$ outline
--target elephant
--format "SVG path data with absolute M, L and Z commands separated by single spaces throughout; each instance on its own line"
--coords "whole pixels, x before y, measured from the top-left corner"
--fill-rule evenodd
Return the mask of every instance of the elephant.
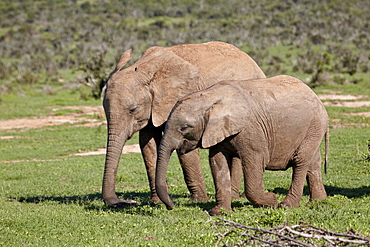
M 118 166 L 124 144 L 139 130 L 139 142 L 148 177 L 151 194 L 151 201 L 160 202 L 155 189 L 155 178 L 157 151 L 168 115 L 178 99 L 190 93 L 204 89 L 214 84 L 220 80 L 231 78 L 237 80 L 266 77 L 255 61 L 248 55 L 236 47 L 227 43 L 215 41 L 201 44 L 185 44 L 168 47 L 161 47 L 155 46 L 146 50 L 140 59 L 131 65 L 124 68 L 126 64 L 131 58 L 132 53 L 131 49 L 124 52 L 117 63 L 115 70 L 108 79 L 103 104 L 108 124 L 107 148 L 102 189 L 103 200 L 109 207 L 120 207 L 136 205 L 135 200 L 121 200 L 117 198 L 115 184 Z M 192 200 L 207 201 L 208 198 L 200 164 L 199 150 L 195 150 L 186 154 L 178 155 L 183 170 L 185 181 L 190 192 Z
M 315 93 L 305 84 L 298 79 L 290 76 L 281 75 L 268 78 L 234 81 L 222 81 L 206 89 L 188 95 L 180 99 L 172 110 L 166 124 L 164 134 L 159 147 L 156 175 L 156 187 L 159 197 L 170 211 L 175 205 L 169 196 L 166 178 L 169 158 L 174 149 L 180 154 L 184 154 L 198 148 L 209 149 L 209 161 L 216 191 L 216 206 L 209 211 L 210 215 L 220 215 L 222 210 L 231 211 L 231 193 L 230 174 L 231 160 L 236 157 L 241 160 L 244 179 L 244 191 L 247 198 L 254 206 L 260 206 L 273 207 L 277 206 L 277 196 L 271 192 L 264 193 L 263 170 L 286 170 L 291 166 L 293 170 L 292 182 L 286 197 L 278 206 L 290 208 L 299 206 L 306 178 L 310 192 L 310 201 L 318 199 L 324 199 L 327 195 L 322 181 L 320 145 L 324 135 L 326 143 L 325 165 L 328 158 L 328 115 L 322 103 Z

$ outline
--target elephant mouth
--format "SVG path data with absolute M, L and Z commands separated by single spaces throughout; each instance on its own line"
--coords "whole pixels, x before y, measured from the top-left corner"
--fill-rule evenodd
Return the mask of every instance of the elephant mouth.
M 199 141 L 195 140 L 186 140 L 188 139 L 184 140 L 182 144 L 176 149 L 178 153 L 182 155 L 190 152 L 195 149 L 200 147 L 200 145 Z
M 149 118 L 147 118 L 143 119 L 137 120 L 136 127 L 137 125 L 137 130 L 135 131 L 134 132 L 131 136 L 137 131 L 142 129 L 143 128 L 148 125 L 149 121 Z
M 186 150 L 180 148 L 176 150 L 179 155 L 183 155 L 187 153 Z

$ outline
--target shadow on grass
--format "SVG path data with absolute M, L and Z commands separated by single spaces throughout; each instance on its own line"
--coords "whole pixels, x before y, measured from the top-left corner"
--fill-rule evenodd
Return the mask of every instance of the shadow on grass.
M 88 194 L 84 195 L 66 196 L 45 196 L 23 197 L 16 198 L 12 197 L 8 198 L 8 200 L 13 201 L 17 201 L 22 203 L 26 203 L 35 204 L 46 202 L 55 202 L 61 204 L 70 205 L 68 204 L 78 205 L 83 207 L 87 210 L 108 211 L 121 211 L 126 213 L 139 214 L 149 214 L 143 210 L 139 209 L 145 206 L 149 206 L 155 208 L 161 207 L 162 203 L 155 203 L 150 200 L 150 192 L 133 192 L 121 193 L 117 193 L 117 196 L 123 200 L 137 200 L 137 206 L 120 207 L 116 208 L 105 205 L 103 201 L 101 193 Z M 171 195 L 172 198 L 176 200 L 176 199 L 187 198 L 187 195 Z
M 84 203 L 91 202 L 97 200 L 101 200 L 101 194 L 96 193 L 96 194 L 79 195 L 75 196 L 41 196 L 29 197 L 11 198 L 8 199 L 12 200 L 16 200 L 22 203 L 34 203 L 36 204 L 44 202 L 51 201 L 57 202 L 61 204 L 69 204 Z
M 162 208 L 161 204 L 150 202 L 150 192 L 135 192 L 122 193 L 116 193 L 121 198 L 136 200 L 138 202 L 137 206 L 132 207 L 112 208 L 104 204 L 102 198 L 101 193 L 71 196 L 40 196 L 30 197 L 10 198 L 8 199 L 24 203 L 33 203 L 35 204 L 45 202 L 56 202 L 60 204 L 71 204 L 78 205 L 85 208 L 86 210 L 105 211 L 116 211 L 136 215 L 149 215 L 154 213 L 149 208 Z M 364 186 L 357 188 L 343 188 L 332 186 L 325 186 L 328 196 L 341 195 L 351 198 L 359 198 L 366 195 L 370 195 L 370 186 Z M 208 202 L 194 202 L 190 201 L 184 202 L 181 204 L 186 207 L 198 207 L 207 211 L 211 210 L 215 205 L 215 199 L 212 199 Z M 233 208 L 240 208 L 251 204 L 246 198 L 239 200 L 233 200 L 232 205 Z M 170 197 L 176 201 L 183 201 L 189 198 L 188 195 L 180 194 L 172 194 Z M 286 195 L 288 191 L 286 188 L 276 187 L 272 192 L 276 194 Z M 304 194 L 309 195 L 308 187 L 305 185 Z
M 370 186 L 364 186 L 356 188 L 344 188 L 332 186 L 325 186 L 328 196 L 341 195 L 345 196 L 349 198 L 359 198 L 366 195 L 370 195 Z
M 345 196 L 349 198 L 359 198 L 366 195 L 370 195 L 370 186 L 364 186 L 356 188 L 345 188 L 333 186 L 324 185 L 326 191 L 328 196 L 340 195 Z M 276 187 L 272 192 L 276 194 L 280 194 L 285 195 L 288 193 L 288 189 L 284 188 Z M 304 189 L 303 195 L 308 195 L 309 197 L 309 190 L 307 186 L 305 186 Z
M 212 208 L 216 206 L 216 204 L 215 200 L 212 200 L 208 202 L 188 202 L 184 204 L 182 204 L 186 207 L 199 207 L 202 211 L 206 211 L 209 212 Z M 244 198 L 245 199 L 233 200 L 231 205 L 233 209 L 237 208 L 241 208 L 246 206 L 250 206 L 252 205 L 248 200 Z

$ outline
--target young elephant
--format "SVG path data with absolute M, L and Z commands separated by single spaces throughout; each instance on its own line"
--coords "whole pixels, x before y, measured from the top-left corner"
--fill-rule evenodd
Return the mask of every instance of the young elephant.
M 310 200 L 326 198 L 326 194 L 322 181 L 322 177 L 320 168 L 321 158 L 319 147 L 324 135 L 328 136 L 328 115 L 322 103 L 314 92 L 306 85 L 298 79 L 288 76 L 278 76 L 270 78 L 241 81 L 223 81 L 207 89 L 190 94 L 179 100 L 173 108 L 165 128 L 165 133 L 159 148 L 156 175 L 156 187 L 159 197 L 166 205 L 168 209 L 172 209 L 174 205 L 168 194 L 166 180 L 166 175 L 169 159 L 172 151 L 176 149 L 180 153 L 186 153 L 198 147 L 209 148 L 209 158 L 216 191 L 216 206 L 210 211 L 210 215 L 219 215 L 222 208 L 227 211 L 231 211 L 231 187 L 229 169 L 233 158 L 237 157 L 241 159 L 244 176 L 246 197 L 256 206 L 274 206 L 278 203 L 275 194 L 270 192 L 264 194 L 263 170 L 285 170 L 293 166 L 292 183 L 287 195 L 279 205 L 285 207 L 299 207 L 306 177 L 310 191 Z M 325 160 L 327 162 L 327 151 Z

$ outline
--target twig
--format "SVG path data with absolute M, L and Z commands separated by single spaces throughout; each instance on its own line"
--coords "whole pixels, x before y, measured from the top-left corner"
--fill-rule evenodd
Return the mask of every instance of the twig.
M 224 242 L 226 237 L 239 237 L 241 242 L 233 246 L 243 246 L 247 244 L 253 244 L 255 247 L 259 241 L 263 244 L 258 246 L 302 246 L 309 247 L 316 246 L 315 240 L 323 240 L 327 242 L 328 246 L 349 245 L 359 246 L 364 245 L 370 246 L 370 239 L 359 235 L 353 232 L 349 234 L 337 233 L 331 232 L 309 224 L 304 222 L 299 222 L 302 224 L 290 226 L 286 225 L 279 227 L 266 230 L 237 223 L 223 218 L 217 218 L 220 222 L 214 222 L 210 216 L 210 220 L 218 232 L 218 238 L 215 246 L 220 246 L 222 240 Z M 222 234 L 218 227 L 218 226 L 226 226 L 230 228 Z M 238 239 L 234 239 L 234 243 L 238 241 Z M 301 240 L 297 240 L 298 237 Z
M 325 235 L 309 234 L 305 233 L 294 230 L 288 226 L 285 226 L 284 229 L 285 230 L 299 236 L 306 238 L 322 239 L 329 240 L 340 241 L 346 243 L 361 244 L 365 244 L 369 243 L 369 241 L 357 240 L 352 240 L 341 238 L 337 236 L 329 236 Z M 352 237 L 354 236 L 350 236 L 348 237 Z M 334 235 L 336 235 L 335 233 Z
M 355 235 L 346 234 L 340 233 L 336 233 L 328 231 L 304 222 L 300 222 L 303 224 L 305 224 L 305 226 L 313 228 L 321 231 L 325 233 L 325 234 L 339 236 L 348 238 L 352 238 L 362 240 L 369 243 L 370 239 L 368 238 L 363 237 L 357 234 Z
M 257 231 L 264 233 L 266 233 L 278 236 L 282 238 L 284 238 L 288 240 L 296 243 L 301 245 L 302 246 L 311 247 L 311 245 L 306 244 L 302 242 L 289 237 L 272 231 L 266 230 L 261 229 L 252 227 L 245 225 L 240 224 L 226 219 L 220 218 L 217 219 L 224 221 L 233 225 L 239 228 L 244 228 L 252 230 Z

